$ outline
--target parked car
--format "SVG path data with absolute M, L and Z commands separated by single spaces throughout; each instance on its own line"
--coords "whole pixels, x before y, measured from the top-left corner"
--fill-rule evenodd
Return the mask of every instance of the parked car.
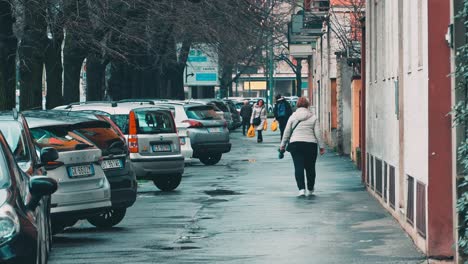
M 216 113 L 216 106 L 210 103 L 202 104 L 195 102 L 170 101 L 164 102 L 158 102 L 158 100 L 153 101 L 156 105 L 165 107 L 172 106 L 174 109 L 174 114 L 176 123 L 185 125 L 187 130 L 187 140 L 189 140 L 193 153 L 192 158 L 198 158 L 204 165 L 214 165 L 219 162 L 223 154 L 229 152 L 231 147 L 229 132 L 227 128 L 227 122 Z
M 0 262 L 5 263 L 32 264 L 43 264 L 47 263 L 48 253 L 48 248 L 47 244 L 49 240 L 48 228 L 48 210 L 43 198 L 52 195 L 57 189 L 57 183 L 54 179 L 43 176 L 29 176 L 20 168 L 10 148 L 6 139 L 0 131 L 0 228 Z M 43 155 L 44 161 L 54 159 L 57 152 L 51 151 Z
M 111 119 L 118 125 L 120 129 L 126 136 L 133 168 L 136 174 L 137 178 L 152 180 L 157 187 L 164 191 L 171 191 L 177 188 L 181 181 L 184 170 L 184 157 L 182 156 L 179 138 L 174 120 L 171 111 L 162 107 L 158 108 L 152 104 L 142 103 L 114 103 L 95 103 L 73 104 L 61 108 L 65 108 L 69 111 L 81 111 L 98 110 L 108 113 Z
M 240 127 L 242 125 L 242 121 L 240 116 L 240 112 L 238 112 L 235 104 L 232 100 L 226 99 L 223 100 L 223 101 L 227 106 L 228 107 L 232 117 L 234 130 Z
M 16 162 L 23 172 L 30 177 L 37 176 L 45 176 L 47 172 L 45 169 L 47 162 L 53 162 L 58 158 L 58 154 L 56 150 L 52 148 L 44 148 L 39 156 L 35 149 L 28 125 L 23 115 L 19 113 L 15 109 L 11 111 L 0 112 L 0 130 L 6 139 L 8 144 L 14 155 Z M 51 200 L 51 196 L 43 196 L 41 203 L 41 210 L 45 210 L 44 219 L 43 219 L 46 228 L 44 231 L 45 237 L 49 237 L 46 241 L 46 254 L 50 251 L 52 243 L 52 237 L 50 213 Z
M 222 154 L 230 152 L 231 146 L 229 133 L 226 121 L 219 117 L 216 113 L 212 105 L 204 105 L 189 103 L 184 105 L 183 111 L 180 111 L 179 117 L 185 120 L 181 121 L 189 125 L 188 130 L 193 150 L 193 157 L 199 159 L 204 165 L 215 165 L 221 160 Z
M 84 136 L 80 134 L 75 130 L 98 127 L 109 127 L 108 123 L 101 121 L 78 117 L 59 118 L 40 112 L 25 112 L 24 114 L 30 126 L 35 145 L 41 150 L 48 147 L 54 147 L 58 152 L 58 159 L 54 163 L 49 162 L 47 168 L 48 175 L 59 182 L 58 190 L 52 196 L 51 214 L 53 233 L 61 232 L 65 227 L 72 226 L 79 220 L 88 218 L 108 211 L 111 206 L 111 199 L 110 185 L 101 166 L 102 151 Z
M 180 143 L 181 148 L 181 152 L 184 157 L 186 163 L 191 163 L 193 154 L 193 150 L 191 146 L 191 141 L 189 136 L 188 127 L 189 126 L 187 123 L 181 122 L 186 119 L 181 118 L 181 113 L 184 112 L 183 107 L 185 102 L 174 100 L 152 99 L 127 99 L 118 102 L 120 103 L 124 102 L 131 103 L 137 103 L 146 102 L 151 105 L 155 105 L 160 108 L 162 107 L 170 110 L 173 115 L 175 121 Z
M 99 120 L 106 122 L 109 126 L 104 126 L 99 122 L 96 127 L 88 123 L 85 127 L 81 128 L 77 126 L 74 131 L 89 140 L 102 151 L 102 156 L 100 164 L 110 184 L 112 208 L 99 214 L 91 216 L 87 219 L 92 225 L 102 228 L 108 228 L 116 225 L 122 221 L 126 214 L 126 210 L 135 203 L 137 195 L 137 186 L 136 175 L 132 168 L 128 149 L 124 135 L 113 121 L 102 112 L 77 112 L 54 110 L 48 111 L 32 112 L 30 116 L 58 119 L 65 119 L 69 117 L 76 118 L 85 118 Z
M 215 106 L 215 110 L 217 108 L 222 111 L 222 117 L 226 120 L 229 131 L 234 129 L 234 121 L 233 121 L 231 112 L 224 102 L 222 100 L 214 99 L 191 99 L 186 102 L 203 104 L 205 105 L 210 104 Z

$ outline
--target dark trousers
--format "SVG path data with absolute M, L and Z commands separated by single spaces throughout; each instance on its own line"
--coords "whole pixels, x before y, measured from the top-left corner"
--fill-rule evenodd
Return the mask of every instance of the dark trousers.
M 282 140 L 285 128 L 286 128 L 286 123 L 287 125 L 288 118 L 282 117 L 281 117 L 277 118 L 277 119 L 279 126 L 281 136 L 281 140 Z
M 305 170 L 307 179 L 307 189 L 312 190 L 314 189 L 316 174 L 315 166 L 318 152 L 318 146 L 316 143 L 302 142 L 292 142 L 290 148 L 291 146 L 291 154 L 293 159 L 295 170 L 295 176 L 298 189 L 301 190 L 305 189 L 304 169 Z
M 257 133 L 257 140 L 258 142 L 262 142 L 263 141 L 262 130 L 258 130 L 256 131 Z
M 242 123 L 242 127 L 243 135 L 246 135 L 246 133 L 250 126 L 250 119 L 244 118 L 243 117 Z

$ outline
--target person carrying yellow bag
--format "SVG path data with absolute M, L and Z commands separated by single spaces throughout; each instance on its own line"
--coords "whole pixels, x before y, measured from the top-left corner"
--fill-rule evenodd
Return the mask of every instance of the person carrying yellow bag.
M 278 127 L 278 121 L 274 120 L 271 125 L 271 130 L 273 131 L 277 131 Z
M 255 128 L 252 124 L 248 130 L 247 135 L 247 137 L 251 138 L 255 137 Z
M 253 109 L 253 112 L 250 121 L 251 125 L 253 125 L 256 131 L 257 135 L 257 142 L 262 144 L 263 140 L 262 132 L 264 128 L 264 122 L 265 124 L 267 118 L 267 114 L 263 99 L 259 99 L 257 103 L 255 105 Z

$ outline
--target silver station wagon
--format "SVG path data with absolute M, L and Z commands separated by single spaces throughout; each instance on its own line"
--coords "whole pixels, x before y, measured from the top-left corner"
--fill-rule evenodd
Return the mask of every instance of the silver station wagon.
M 75 131 L 77 127 L 82 128 L 89 126 L 95 127 L 101 125 L 106 127 L 110 125 L 102 121 L 72 117 L 57 119 L 32 113 L 24 113 L 30 128 L 32 137 L 38 149 L 53 147 L 58 151 L 58 159 L 53 162 L 49 162 L 46 167 L 48 176 L 55 179 L 58 183 L 58 189 L 52 196 L 51 206 L 52 226 L 55 233 L 62 231 L 65 227 L 74 225 L 79 220 L 88 218 L 106 211 L 111 207 L 111 194 L 110 185 L 100 164 L 102 154 L 101 150 L 90 141 Z
M 127 139 L 131 162 L 137 178 L 142 179 L 152 180 L 157 187 L 163 191 L 171 191 L 177 188 L 181 181 L 184 170 L 184 157 L 181 153 L 181 146 L 175 122 L 171 111 L 163 107 L 158 107 L 152 104 L 144 103 L 84 103 L 72 104 L 68 106 L 58 108 L 72 111 L 88 111 L 95 110 L 108 113 L 110 117 L 125 135 Z

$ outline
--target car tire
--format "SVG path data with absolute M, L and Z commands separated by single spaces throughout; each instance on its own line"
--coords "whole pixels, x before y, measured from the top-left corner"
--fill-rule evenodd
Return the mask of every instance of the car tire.
M 165 176 L 157 177 L 159 178 L 153 180 L 153 182 L 157 188 L 161 190 L 166 192 L 175 190 L 180 184 L 182 179 L 182 174 L 179 174 L 170 176 Z
M 215 154 L 210 154 L 204 155 L 199 157 L 199 160 L 205 165 L 214 165 L 218 163 L 221 159 L 222 155 L 221 153 L 217 153 Z
M 111 208 L 105 212 L 94 216 L 90 217 L 87 219 L 89 223 L 98 228 L 110 228 L 120 223 L 124 218 L 126 214 L 126 208 Z

